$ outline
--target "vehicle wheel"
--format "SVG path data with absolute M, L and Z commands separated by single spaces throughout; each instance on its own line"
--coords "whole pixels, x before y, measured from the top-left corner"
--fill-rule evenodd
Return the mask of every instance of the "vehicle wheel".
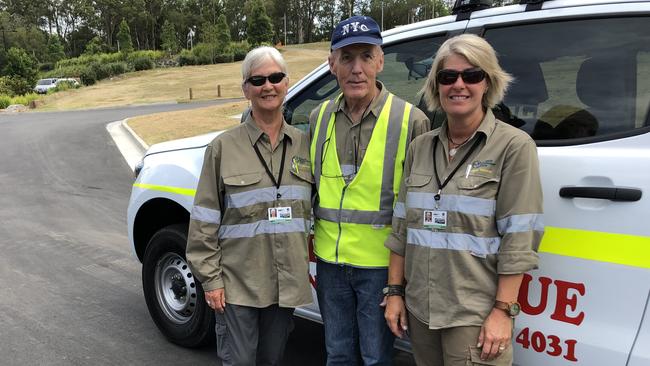
M 205 303 L 203 290 L 200 283 L 191 272 L 185 258 L 185 251 L 187 239 L 187 225 L 171 225 L 160 230 L 154 234 L 149 243 L 145 252 L 142 270 L 143 290 L 148 309 L 153 320 L 162 333 L 172 342 L 185 347 L 198 347 L 210 343 L 214 343 L 214 313 Z

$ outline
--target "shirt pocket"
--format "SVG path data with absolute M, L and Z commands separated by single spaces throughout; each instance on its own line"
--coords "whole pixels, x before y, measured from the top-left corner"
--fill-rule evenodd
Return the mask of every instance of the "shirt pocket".
M 314 183 L 314 179 L 311 170 L 311 168 L 307 169 L 301 169 L 297 171 L 297 172 L 292 169 L 290 170 L 291 176 L 297 179 L 298 179 L 301 184 L 307 183 L 310 185 Z
M 225 186 L 226 202 L 226 207 L 233 219 L 257 218 L 261 218 L 263 213 L 263 209 L 259 203 L 262 196 L 259 189 L 253 188 L 259 184 L 262 179 L 261 173 L 257 172 L 255 173 L 240 174 L 222 177 Z
M 432 179 L 432 175 L 419 174 L 415 173 L 412 173 L 405 179 L 404 184 L 409 188 L 413 187 L 416 190 L 421 190 L 422 188 L 430 183 Z
M 461 194 L 469 196 L 492 199 L 496 197 L 500 185 L 500 181 L 499 177 L 494 177 L 470 174 L 470 175 L 457 178 L 456 183 Z

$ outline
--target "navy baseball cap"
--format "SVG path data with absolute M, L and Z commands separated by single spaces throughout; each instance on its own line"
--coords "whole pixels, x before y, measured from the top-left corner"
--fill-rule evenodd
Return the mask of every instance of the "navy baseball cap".
M 334 50 L 353 44 L 365 44 L 382 45 L 383 40 L 380 31 L 379 27 L 375 20 L 370 17 L 364 16 L 353 16 L 338 23 L 333 32 L 331 39 L 331 49 Z

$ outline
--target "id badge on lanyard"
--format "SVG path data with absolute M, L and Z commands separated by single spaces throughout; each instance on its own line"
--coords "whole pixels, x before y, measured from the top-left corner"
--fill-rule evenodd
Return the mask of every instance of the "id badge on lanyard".
M 273 207 L 268 209 L 268 220 L 274 224 L 287 222 L 292 219 L 292 207 Z
M 447 226 L 447 211 L 437 210 L 425 210 L 423 214 L 423 227 L 433 229 L 445 229 Z

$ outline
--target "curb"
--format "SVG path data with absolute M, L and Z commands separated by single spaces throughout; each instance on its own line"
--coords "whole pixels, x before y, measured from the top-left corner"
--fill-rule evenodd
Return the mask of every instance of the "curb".
M 149 149 L 149 145 L 143 140 L 132 130 L 128 124 L 128 118 L 125 119 L 121 121 L 121 125 L 128 133 L 134 141 L 143 150 L 143 154 L 147 150 Z

